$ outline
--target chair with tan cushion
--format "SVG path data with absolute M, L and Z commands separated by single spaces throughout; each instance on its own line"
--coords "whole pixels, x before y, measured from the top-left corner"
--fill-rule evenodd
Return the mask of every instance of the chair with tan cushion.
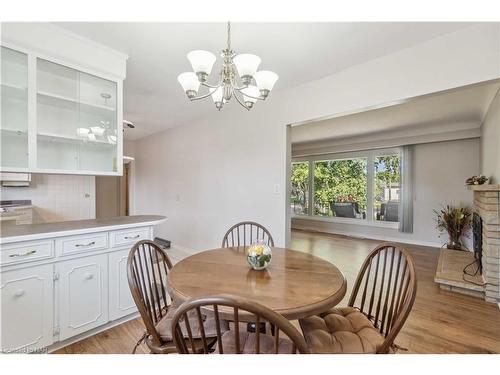
M 208 354 L 212 352 L 205 338 L 210 327 L 208 321 L 203 322 L 202 312 L 208 310 L 212 312 L 214 318 L 217 335 L 217 344 L 214 353 L 221 354 L 285 354 L 308 353 L 309 351 L 302 335 L 288 320 L 281 315 L 258 303 L 241 297 L 230 295 L 220 295 L 195 298 L 187 301 L 180 305 L 173 314 L 171 331 L 175 332 L 174 339 L 178 352 L 182 354 L 191 354 L 196 353 L 196 343 L 193 331 L 199 331 L 202 339 L 203 353 Z M 257 328 L 262 323 L 273 324 L 275 328 L 274 336 L 267 335 L 258 329 L 254 332 L 248 332 L 243 324 L 243 330 L 240 325 L 242 321 L 254 323 Z M 196 328 L 191 325 L 192 320 L 186 318 L 190 313 L 198 317 Z M 232 328 L 225 332 L 219 327 L 230 319 Z M 188 335 L 189 339 L 184 338 L 184 328 Z
M 416 295 L 417 283 L 414 262 L 410 254 L 404 249 L 394 244 L 384 243 L 375 248 L 368 256 L 362 266 L 357 278 L 347 307 L 334 308 L 321 314 L 303 319 L 299 321 L 306 341 L 312 353 L 393 353 L 394 341 L 406 320 L 412 308 Z
M 144 240 L 135 244 L 129 254 L 127 265 L 128 280 L 131 293 L 139 311 L 146 328 L 143 338 L 152 353 L 163 354 L 177 352 L 171 329 L 171 321 L 177 305 L 169 296 L 167 286 L 167 277 L 173 265 L 165 251 L 152 241 Z M 214 345 L 217 337 L 213 317 L 205 312 L 202 316 L 202 321 L 206 326 L 205 337 L 210 346 Z M 193 330 L 192 337 L 201 344 L 201 335 L 198 324 L 198 317 L 192 314 L 188 315 Z M 227 324 L 220 327 L 224 331 L 228 329 Z M 188 337 L 187 330 L 183 329 L 183 336 Z

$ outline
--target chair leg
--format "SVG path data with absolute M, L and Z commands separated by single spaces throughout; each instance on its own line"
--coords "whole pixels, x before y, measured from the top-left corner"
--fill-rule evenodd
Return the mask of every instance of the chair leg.
M 270 327 L 271 335 L 274 336 L 275 336 L 275 325 L 271 323 L 270 322 Z
M 135 354 L 137 349 L 140 345 L 141 344 L 143 343 L 147 336 L 147 332 L 145 332 L 141 338 L 140 338 L 136 344 L 133 349 L 132 354 Z

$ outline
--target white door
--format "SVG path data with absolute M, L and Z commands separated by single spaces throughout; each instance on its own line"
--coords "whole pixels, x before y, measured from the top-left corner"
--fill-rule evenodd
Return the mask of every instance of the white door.
M 115 252 L 109 254 L 109 314 L 110 320 L 114 320 L 135 312 L 137 311 L 135 303 L 130 292 L 127 276 L 127 260 L 129 253 L 129 249 Z
M 43 265 L 14 271 L 4 272 L 0 275 L 1 326 L 1 337 L 0 348 L 5 352 L 18 350 L 24 352 L 40 350 L 53 343 L 53 265 Z
M 79 334 L 99 326 L 108 322 L 108 287 L 107 254 L 103 254 L 61 262 L 55 266 L 59 274 L 59 317 L 60 339 L 62 340 Z

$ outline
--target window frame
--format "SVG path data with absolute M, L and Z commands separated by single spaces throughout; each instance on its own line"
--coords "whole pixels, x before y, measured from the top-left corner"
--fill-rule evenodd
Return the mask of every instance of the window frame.
M 292 157 L 291 163 L 305 162 L 309 162 L 309 204 L 307 214 L 299 214 L 291 213 L 292 219 L 298 219 L 329 222 L 343 224 L 349 224 L 396 229 L 399 227 L 399 222 L 387 222 L 374 220 L 374 188 L 375 184 L 374 165 L 374 161 L 375 157 L 383 155 L 397 154 L 401 159 L 402 153 L 402 147 L 393 147 L 391 148 L 386 148 L 337 153 L 332 153 L 304 156 L 296 157 Z M 350 159 L 356 158 L 367 158 L 367 196 L 366 219 L 330 217 L 326 217 L 313 214 L 315 203 L 314 162 L 320 161 Z
M 298 214 L 294 212 L 291 212 L 291 217 L 296 217 L 300 218 L 309 217 L 311 214 L 311 186 L 315 185 L 311 183 L 311 163 L 307 160 L 301 161 L 292 159 L 291 163 L 290 164 L 290 172 L 292 172 L 292 166 L 293 164 L 308 163 L 308 183 L 309 187 L 308 192 L 308 199 L 307 197 L 308 203 L 307 212 L 305 215 L 304 213 Z M 288 205 L 290 209 L 290 200 L 291 196 L 289 196 L 288 199 Z M 290 187 L 291 185 L 291 177 L 290 179 Z

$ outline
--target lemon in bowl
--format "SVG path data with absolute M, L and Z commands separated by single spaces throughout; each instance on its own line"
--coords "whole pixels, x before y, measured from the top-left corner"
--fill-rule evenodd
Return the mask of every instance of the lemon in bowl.
M 248 264 L 255 270 L 262 270 L 266 268 L 270 263 L 272 258 L 272 254 L 271 247 L 262 240 L 253 242 L 246 250 L 247 260 Z

